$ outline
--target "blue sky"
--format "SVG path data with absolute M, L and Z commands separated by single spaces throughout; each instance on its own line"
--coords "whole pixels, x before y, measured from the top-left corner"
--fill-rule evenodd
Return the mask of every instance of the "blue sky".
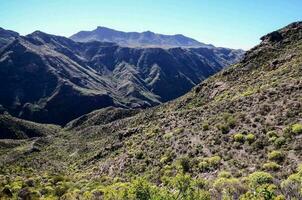
M 302 20 L 302 0 L 182 0 L 83 0 L 0 0 L 0 27 L 17 31 L 23 35 L 38 30 L 53 34 L 68 36 L 81 30 L 92 30 L 99 26 L 104 26 L 125 31 L 143 31 L 150 30 L 158 33 L 169 34 L 175 34 L 180 33 L 206 43 L 211 43 L 217 46 L 248 49 L 259 43 L 259 38 L 263 35 L 282 27 L 292 22 Z

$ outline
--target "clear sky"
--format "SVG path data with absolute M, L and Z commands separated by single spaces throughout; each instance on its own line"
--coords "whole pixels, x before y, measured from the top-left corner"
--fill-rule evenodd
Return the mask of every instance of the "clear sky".
M 58 35 L 69 36 L 81 30 L 92 30 L 99 26 L 103 26 L 124 31 L 143 31 L 150 30 L 154 32 L 166 34 L 175 34 L 180 33 L 198 40 L 205 43 L 209 43 L 219 46 L 248 49 L 259 43 L 259 38 L 263 35 L 282 27 L 292 22 L 302 20 L 302 0 L 0 0 L 0 27 L 16 31 L 23 35 L 39 30 L 49 33 Z

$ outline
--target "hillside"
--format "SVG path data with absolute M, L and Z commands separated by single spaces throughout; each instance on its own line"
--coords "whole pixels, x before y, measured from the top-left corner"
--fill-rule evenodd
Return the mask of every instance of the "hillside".
M 155 48 L 133 48 L 121 47 L 112 43 L 93 42 L 79 43 L 64 37 L 51 35 L 37 31 L 26 36 L 20 36 L 9 42 L 0 51 L 0 93 L 5 95 L 0 95 L 0 105 L 13 116 L 42 123 L 53 123 L 63 125 L 73 119 L 97 109 L 112 106 L 126 108 L 141 108 L 153 106 L 176 98 L 184 94 L 201 81 L 230 64 L 235 62 L 241 58 L 243 52 L 224 48 L 217 48 L 209 49 L 205 48 L 191 49 L 173 48 L 169 49 Z M 0 33 L 0 37 L 6 38 L 7 33 L 3 37 Z
M 1 114 L 0 117 L 0 139 L 23 139 L 41 137 L 52 135 L 60 131 L 60 127 L 53 125 L 39 124 L 32 122 L 16 118 L 11 116 L 7 114 Z
M 299 166 L 302 162 L 302 52 L 302 22 L 297 22 L 262 37 L 260 44 L 247 52 L 243 60 L 205 80 L 185 95 L 175 100 L 156 107 L 140 111 L 110 108 L 98 110 L 70 122 L 60 133 L 49 139 L 47 144 L 36 152 L 24 155 L 23 151 L 16 151 L 20 146 L 13 147 L 9 151 L 14 158 L 14 162 L 0 157 L 2 178 L 8 184 L 2 184 L 2 196 L 32 195 L 66 199 L 84 198 L 91 199 L 222 199 L 260 200 L 295 199 L 302 199 L 302 170 Z
M 99 26 L 95 30 L 89 31 L 81 31 L 71 36 L 70 38 L 75 41 L 80 42 L 96 41 L 107 42 L 113 42 L 119 44 L 120 46 L 131 47 L 159 47 L 163 48 L 182 47 L 192 48 L 193 47 L 197 48 L 200 47 L 213 48 L 215 46 L 202 43 L 197 41 L 193 39 L 180 34 L 172 35 L 166 35 L 155 33 L 150 31 L 140 32 L 142 33 L 136 32 L 125 32 Z

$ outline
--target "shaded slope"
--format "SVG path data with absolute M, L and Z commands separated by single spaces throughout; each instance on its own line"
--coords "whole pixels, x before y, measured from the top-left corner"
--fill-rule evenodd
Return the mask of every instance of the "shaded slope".
M 19 119 L 11 116 L 7 114 L 1 114 L 0 117 L 0 139 L 24 139 L 36 137 L 42 137 L 52 135 L 60 131 L 60 127 L 53 125 L 39 124 L 32 122 L 24 120 Z
M 0 63 L 1 83 L 1 93 L 6 95 L 1 95 L 0 102 L 10 113 L 23 118 L 41 122 L 49 122 L 63 124 L 74 118 L 100 107 L 112 105 L 114 100 L 107 95 L 105 90 L 102 91 L 102 80 L 96 82 L 94 76 L 86 69 L 66 56 L 44 45 L 31 43 L 27 38 L 18 38 L 4 49 L 0 54 L 2 58 Z M 94 87 L 100 89 L 94 92 L 93 88 L 86 88 L 82 85 L 76 82 L 78 80 L 96 83 Z
M 184 94 L 201 81 L 229 64 L 234 62 L 240 58 L 241 54 L 231 49 L 187 49 L 175 48 L 171 49 L 151 48 L 134 48 L 120 47 L 112 43 L 91 42 L 87 43 L 78 43 L 64 37 L 51 35 L 37 31 L 25 37 L 19 37 L 3 48 L 0 52 L 0 92 L 5 95 L 0 95 L 0 103 L 10 114 L 26 119 L 46 123 L 64 124 L 73 119 L 94 110 L 110 106 L 115 106 L 127 108 L 149 107 L 168 101 Z

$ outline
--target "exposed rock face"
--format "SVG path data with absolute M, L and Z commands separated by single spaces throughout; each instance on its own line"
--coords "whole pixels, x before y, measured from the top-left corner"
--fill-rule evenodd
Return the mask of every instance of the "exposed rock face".
M 113 43 L 91 42 L 79 43 L 64 37 L 56 36 L 37 31 L 29 35 L 17 37 L 0 50 L 0 94 L 0 105 L 11 114 L 26 119 L 46 123 L 64 124 L 73 119 L 96 109 L 112 106 L 128 108 L 149 107 L 175 98 L 185 93 L 202 80 L 215 73 L 224 67 L 236 61 L 241 57 L 242 53 L 235 50 L 220 48 L 210 49 L 206 48 L 190 49 L 174 48 L 170 49 L 154 48 L 135 48 L 121 47 Z M 8 33 L 5 32 L 3 38 L 7 38 Z

